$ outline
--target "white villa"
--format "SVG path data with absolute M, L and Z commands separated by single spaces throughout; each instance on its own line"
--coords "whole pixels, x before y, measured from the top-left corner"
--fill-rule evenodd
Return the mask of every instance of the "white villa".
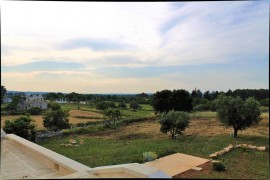
M 29 109 L 33 107 L 37 107 L 43 109 L 47 109 L 48 107 L 48 106 L 47 102 L 43 99 L 42 95 L 27 95 L 24 100 L 22 100 L 18 103 L 17 108 L 19 110 L 25 110 Z
M 61 98 L 59 98 L 55 100 L 57 101 L 55 102 L 62 104 L 70 102 L 68 100 L 68 99 Z

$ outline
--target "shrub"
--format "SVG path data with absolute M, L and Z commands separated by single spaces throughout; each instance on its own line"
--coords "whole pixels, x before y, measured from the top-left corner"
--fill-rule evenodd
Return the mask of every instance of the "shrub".
M 105 118 L 109 120 L 114 122 L 114 125 L 116 120 L 120 120 L 122 117 L 122 112 L 121 114 L 120 110 L 116 109 L 106 109 L 104 112 Z
M 264 99 L 260 100 L 260 105 L 263 106 L 269 106 L 269 98 Z
M 211 165 L 213 166 L 213 170 L 218 171 L 224 171 L 225 169 L 225 165 L 221 162 L 215 162 Z
M 30 115 L 40 115 L 42 113 L 42 109 L 37 107 L 33 107 L 27 111 L 29 112 L 27 113 L 30 113 Z
M 209 109 L 208 105 L 202 104 L 200 104 L 196 106 L 192 109 L 195 111 L 202 111 L 209 110 Z
M 65 110 L 60 109 L 46 113 L 45 117 L 43 117 L 43 123 L 44 127 L 45 127 L 52 130 L 58 130 L 68 128 L 70 128 L 69 120 L 68 118 L 70 115 L 68 111 L 69 110 Z
M 145 162 L 152 161 L 156 159 L 157 159 L 157 154 L 154 152 L 146 152 L 144 153 L 143 154 L 143 161 Z
M 108 104 L 110 108 L 116 108 L 116 104 L 113 102 L 109 102 Z
M 27 139 L 31 141 L 35 141 L 36 136 L 36 132 L 35 128 L 36 126 L 33 121 L 30 117 L 31 116 L 21 116 L 11 121 L 7 120 L 6 119 L 5 124 L 3 130 L 7 133 L 12 133 L 17 135 L 23 138 Z
M 120 102 L 118 105 L 118 107 L 123 109 L 127 108 L 126 104 L 124 102 Z
M 96 105 L 96 109 L 100 110 L 104 110 L 108 108 L 109 108 L 109 104 L 105 102 L 98 102 Z
M 61 105 L 55 102 L 51 102 L 48 104 L 49 105 L 47 106 L 53 110 L 57 110 L 61 109 Z
M 139 110 L 139 106 L 140 107 L 138 103 L 134 101 L 133 101 L 131 102 L 130 103 L 130 108 L 134 110 L 135 112 L 138 108 Z

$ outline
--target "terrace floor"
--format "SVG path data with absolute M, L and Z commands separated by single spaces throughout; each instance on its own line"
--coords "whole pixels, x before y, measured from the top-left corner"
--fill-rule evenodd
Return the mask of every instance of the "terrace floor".
M 0 179 L 47 179 L 56 178 L 61 176 L 63 175 L 58 174 L 56 169 L 51 168 L 47 165 L 41 161 L 40 161 L 32 155 L 13 143 L 13 142 L 6 140 L 5 141 L 5 146 L 0 149 L 4 148 L 2 153 L 1 151 L 1 171 Z

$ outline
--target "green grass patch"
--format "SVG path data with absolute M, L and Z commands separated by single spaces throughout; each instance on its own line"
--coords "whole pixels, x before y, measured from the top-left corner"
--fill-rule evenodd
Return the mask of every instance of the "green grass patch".
M 134 111 L 132 110 L 121 110 L 121 111 L 123 114 L 123 118 L 135 118 L 148 117 L 152 117 L 154 116 L 153 112 L 154 113 L 153 111 L 139 110 Z
M 178 152 L 205 158 L 209 158 L 210 154 L 223 148 L 230 144 L 237 145 L 235 144 L 245 143 L 260 146 L 268 146 L 268 137 L 244 136 L 236 139 L 225 136 L 208 137 L 190 136 L 184 136 L 174 140 L 169 138 L 153 139 L 151 137 L 145 136 L 142 138 L 133 138 L 133 136 L 124 136 L 120 138 L 108 139 L 94 138 L 94 137 L 74 135 L 76 136 L 70 136 L 52 139 L 39 143 L 41 145 L 45 147 L 61 154 L 88 166 L 93 167 L 119 164 L 136 162 L 141 163 L 143 159 L 142 153 L 152 151 L 162 155 L 173 152 Z M 260 152 L 252 151 L 244 152 L 240 149 L 236 149 L 218 158 L 225 164 L 228 169 L 223 172 L 213 172 L 208 175 L 199 176 L 199 178 L 252 178 L 267 179 L 269 172 L 269 156 L 268 152 Z M 75 138 L 77 140 L 84 139 L 84 144 L 77 147 L 66 148 L 59 145 L 66 142 L 71 138 Z M 137 136 L 144 136 L 142 135 L 134 135 Z
M 64 104 L 59 104 L 62 106 L 60 107 L 64 109 L 77 110 L 83 110 L 81 109 L 88 110 L 95 110 L 95 106 L 94 106 L 90 104 L 82 104 L 70 103 L 66 103 Z
M 74 118 L 87 119 L 103 119 L 103 117 L 91 116 L 73 116 Z
M 261 113 L 262 112 L 269 112 L 269 107 L 265 106 L 260 106 Z

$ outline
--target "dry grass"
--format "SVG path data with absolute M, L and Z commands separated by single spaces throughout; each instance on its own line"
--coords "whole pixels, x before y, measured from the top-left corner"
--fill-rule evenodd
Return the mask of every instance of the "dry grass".
M 152 139 L 164 138 L 169 136 L 169 134 L 164 134 L 160 132 L 160 125 L 157 120 L 150 119 L 143 122 L 135 122 L 122 127 L 120 127 L 116 130 L 112 130 L 101 133 L 95 136 L 97 137 L 113 139 L 133 133 L 143 134 L 150 135 Z M 227 128 L 222 125 L 218 119 L 214 118 L 208 119 L 210 120 L 193 118 L 190 123 L 189 128 L 186 129 L 184 135 L 189 136 L 197 135 L 202 136 L 210 136 L 225 135 L 229 135 L 233 130 L 232 126 Z M 239 136 L 244 135 L 267 136 L 269 136 L 269 113 L 263 113 L 262 116 L 263 120 L 257 125 L 247 129 L 243 131 L 239 131 L 238 134 Z
M 70 110 L 70 112 L 71 116 L 75 117 L 76 116 L 81 116 L 96 117 L 103 117 L 103 115 L 99 113 L 87 111 L 77 110 Z
M 73 124 L 83 123 L 87 122 L 96 121 L 102 121 L 102 119 L 86 119 L 76 118 L 73 116 L 87 116 L 102 117 L 103 115 L 98 113 L 86 111 L 74 110 L 70 110 L 70 115 L 69 122 Z M 31 117 L 35 122 L 35 123 L 37 126 L 37 130 L 40 130 L 44 129 L 42 115 L 32 115 Z M 1 116 L 1 125 L 3 128 L 5 120 L 12 120 L 19 117 L 19 115 L 12 115 L 8 116 Z

